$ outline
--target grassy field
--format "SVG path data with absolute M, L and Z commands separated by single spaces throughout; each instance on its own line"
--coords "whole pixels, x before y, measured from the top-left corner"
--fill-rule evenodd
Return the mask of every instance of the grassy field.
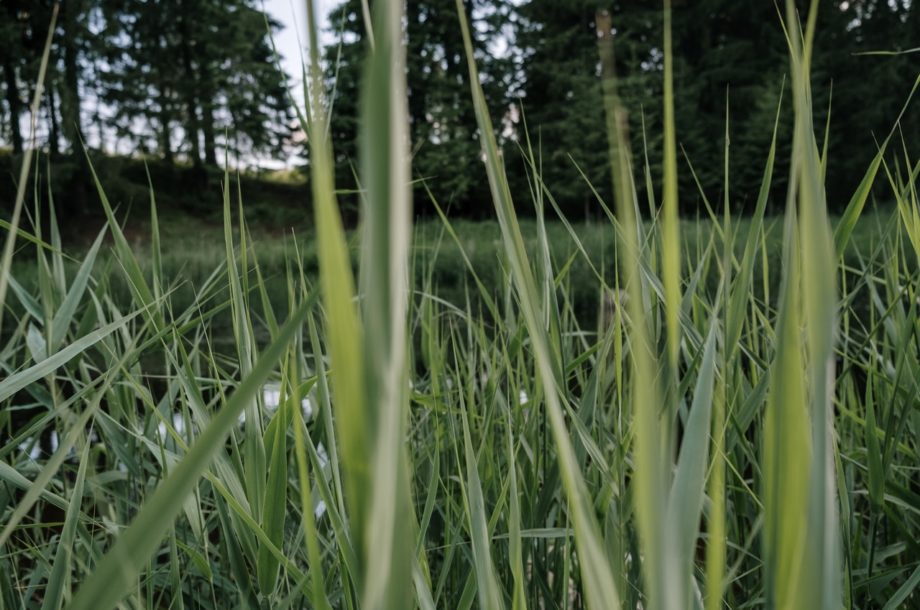
M 441 220 L 426 220 L 415 223 L 410 253 L 416 288 L 428 279 L 438 297 L 453 303 L 462 303 L 470 289 L 476 302 L 479 294 L 470 273 L 472 269 L 494 299 L 507 287 L 507 264 L 502 262 L 502 236 L 499 222 L 458 219 L 449 222 L 457 238 L 452 237 Z M 154 257 L 150 219 L 135 209 L 122 228 L 143 273 L 151 275 L 155 258 L 165 283 L 174 287 L 172 302 L 187 306 L 195 299 L 195 287 L 203 285 L 212 273 L 226 261 L 223 224 L 176 212 L 158 220 L 158 254 Z M 556 268 L 566 267 L 566 291 L 570 293 L 579 321 L 587 324 L 596 318 L 601 299 L 598 274 L 609 287 L 616 282 L 616 233 L 607 221 L 572 222 L 571 230 L 555 216 L 544 222 L 550 255 Z M 291 226 L 268 224 L 252 217 L 246 206 L 244 213 L 251 244 L 271 300 L 285 312 L 286 291 L 285 266 L 296 258 L 309 278 L 315 278 L 319 268 L 315 230 L 309 222 Z M 854 231 L 844 259 L 858 268 L 860 256 L 869 256 L 899 224 L 897 208 L 889 205 L 866 211 Z M 767 217 L 763 221 L 763 254 L 755 263 L 755 271 L 761 274 L 766 265 L 768 284 L 775 290 L 779 287 L 782 252 L 782 216 Z M 719 222 L 699 218 L 680 221 L 683 257 L 688 263 L 698 260 Z M 68 235 L 63 248 L 68 255 L 63 262 L 65 273 L 74 274 L 105 221 L 85 230 L 81 236 Z M 23 253 L 14 260 L 12 275 L 31 293 L 39 289 L 39 269 L 32 244 L 19 245 Z M 540 239 L 535 218 L 521 218 L 520 223 L 526 250 L 532 259 L 540 250 Z M 130 283 L 117 273 L 111 275 L 111 296 L 121 305 L 130 306 Z M 736 256 L 740 256 L 750 235 L 751 217 L 738 217 L 734 223 Z M 352 267 L 357 271 L 360 263 L 360 231 L 354 230 L 345 233 Z M 118 264 L 107 233 L 96 264 L 101 268 L 116 268 Z M 716 274 L 710 274 L 707 289 L 716 289 L 718 281 Z M 22 304 L 15 300 L 8 305 L 21 311 Z M 834 227 L 841 219 L 832 217 Z M 232 222 L 238 224 L 236 210 Z M 763 283 L 754 288 L 763 291 Z
M 301 116 L 310 143 L 313 220 L 302 236 L 247 228 L 245 206 L 225 179 L 221 227 L 160 220 L 152 203 L 146 221 L 126 234 L 100 183 L 98 197 L 109 222 L 84 252 L 64 254 L 57 223 L 45 217 L 42 230 L 8 231 L 0 272 L 0 426 L 0 609 L 217 608 L 635 608 L 676 610 L 686 608 L 897 608 L 917 606 L 920 577 L 920 204 L 917 163 L 887 139 L 840 219 L 828 218 L 822 177 L 827 155 L 811 121 L 808 59 L 815 21 L 810 16 L 799 30 L 792 1 L 787 4 L 791 77 L 786 102 L 796 109 L 791 160 L 764 151 L 764 186 L 751 218 L 733 218 L 728 195 L 705 220 L 678 219 L 669 40 L 664 41 L 664 170 L 653 217 L 640 222 L 636 211 L 647 194 L 626 144 L 607 27 L 599 36 L 615 199 L 602 205 L 607 222 L 573 226 L 556 217 L 526 142 L 535 187 L 530 194 L 510 193 L 480 87 L 472 91 L 497 221 L 412 223 L 400 3 L 374 3 L 374 35 L 362 105 L 361 178 L 365 198 L 360 229 L 346 233 L 337 206 L 317 50 L 307 59 L 307 107 Z M 789 170 L 792 177 L 783 217 L 764 217 L 773 175 Z M 865 212 L 875 182 L 893 206 Z M 535 221 L 518 220 L 524 208 L 537 210 Z

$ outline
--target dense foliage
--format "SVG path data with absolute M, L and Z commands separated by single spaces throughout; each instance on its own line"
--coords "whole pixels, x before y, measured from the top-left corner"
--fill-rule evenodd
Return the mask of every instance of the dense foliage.
M 253 0 L 171 0 L 163 2 L 114 0 L 69 0 L 63 3 L 48 81 L 49 94 L 40 111 L 41 141 L 52 153 L 72 151 L 80 140 L 111 151 L 153 154 L 165 160 L 215 165 L 228 152 L 232 159 L 285 158 L 298 151 L 282 75 L 276 65 L 261 4 Z M 629 136 L 634 150 L 646 152 L 652 177 L 661 173 L 661 23 L 658 5 L 642 0 L 521 0 L 464 0 L 464 7 L 474 26 L 474 44 L 486 97 L 498 122 L 512 191 L 527 192 L 529 171 L 520 153 L 529 136 L 541 171 L 560 207 L 569 214 L 596 218 L 603 215 L 582 175 L 599 185 L 609 165 L 596 52 L 594 14 L 600 7 L 614 10 L 620 93 L 629 115 Z M 773 113 L 787 77 L 784 36 L 773 1 L 702 0 L 674 2 L 674 43 L 676 122 L 680 156 L 680 209 L 685 213 L 702 212 L 703 194 L 715 202 L 724 186 L 721 173 L 726 114 L 730 115 L 731 171 L 728 183 L 736 210 L 751 212 L 759 184 L 757 157 L 769 141 Z M 916 75 L 916 49 L 920 35 L 920 3 L 903 0 L 831 0 L 824 3 L 822 29 L 814 48 L 815 120 L 822 130 L 829 119 L 829 149 L 835 157 L 827 169 L 831 211 L 843 209 L 862 169 L 873 157 L 877 138 L 888 129 Z M 413 171 L 420 202 L 430 194 L 455 212 L 478 218 L 490 214 L 487 185 L 473 176 L 481 163 L 452 1 L 409 0 L 405 24 Z M 329 15 L 324 67 L 329 84 L 335 83 L 331 118 L 336 150 L 336 177 L 346 206 L 355 209 L 359 85 L 367 39 L 360 0 L 342 1 Z M 22 130 L 50 15 L 51 0 L 4 0 L 0 8 L 0 141 L 19 154 L 28 136 Z M 913 112 L 899 124 L 906 142 L 920 138 L 920 121 Z M 788 153 L 790 108 L 785 107 L 779 149 Z M 85 164 L 76 156 L 74 186 L 84 189 Z M 769 207 L 776 211 L 787 183 L 779 178 Z M 432 206 L 418 205 L 418 213 L 433 214 Z M 911 51 L 891 56 L 865 53 Z
M 615 14 L 616 64 L 633 150 L 647 152 L 652 176 L 661 176 L 662 62 L 660 5 L 643 0 L 527 0 L 520 2 L 468 0 L 463 4 L 474 25 L 476 53 L 486 97 L 497 120 L 513 192 L 527 192 L 529 179 L 519 148 L 530 136 L 546 183 L 566 213 L 597 218 L 603 214 L 581 172 L 599 186 L 609 168 L 594 20 L 596 9 L 607 8 Z M 776 106 L 788 77 L 785 39 L 775 4 L 771 1 L 702 0 L 674 2 L 675 99 L 677 136 L 680 147 L 680 208 L 685 213 L 703 212 L 701 190 L 712 202 L 721 199 L 726 113 L 730 118 L 731 172 L 729 184 L 736 210 L 752 212 L 760 182 L 759 155 L 768 144 Z M 876 139 L 888 130 L 918 74 L 916 48 L 920 39 L 920 3 L 903 0 L 835 0 L 822 3 L 822 28 L 814 46 L 813 71 L 815 121 L 823 133 L 831 107 L 829 148 L 835 159 L 827 167 L 830 210 L 842 211 L 864 168 L 875 154 Z M 466 78 L 460 59 L 458 35 L 451 21 L 452 3 L 411 0 L 407 4 L 409 53 L 408 65 L 414 172 L 450 209 L 476 217 L 491 213 L 482 182 L 469 177 L 480 161 L 472 127 L 472 106 L 461 90 Z M 349 164 L 355 147 L 357 85 L 364 40 L 360 0 L 347 0 L 334 13 L 329 26 L 336 41 L 326 49 L 330 79 L 338 75 L 333 118 L 338 155 L 338 176 L 344 184 L 354 184 Z M 899 124 L 907 142 L 920 139 L 920 119 L 911 112 Z M 785 106 L 778 142 L 782 153 L 788 153 L 792 110 Z M 770 208 L 778 211 L 787 182 L 778 178 Z M 902 55 L 864 55 L 876 51 L 911 51 Z M 423 202 L 427 193 L 420 185 L 416 193 Z M 419 212 L 432 212 L 422 204 Z
M 38 118 L 43 129 L 39 142 L 53 154 L 81 150 L 81 140 L 109 151 L 155 153 L 170 163 L 178 156 L 192 165 L 215 164 L 226 151 L 234 158 L 251 153 L 279 154 L 292 116 L 284 80 L 268 34 L 281 26 L 266 16 L 257 0 L 69 0 L 59 4 L 60 11 L 46 84 L 47 94 Z M 27 111 L 27 102 L 35 86 L 40 59 L 55 3 L 49 0 L 5 0 L 0 6 L 0 68 L 3 72 L 0 136 L 16 155 L 22 152 L 28 135 L 21 123 Z

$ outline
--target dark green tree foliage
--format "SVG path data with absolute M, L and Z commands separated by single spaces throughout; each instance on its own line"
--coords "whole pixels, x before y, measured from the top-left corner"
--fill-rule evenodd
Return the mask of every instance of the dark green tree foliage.
M 408 0 L 406 26 L 409 103 L 414 176 L 417 180 L 417 211 L 428 212 L 425 184 L 440 203 L 462 214 L 476 216 L 487 212 L 488 189 L 481 177 L 481 162 L 462 42 L 454 3 L 441 0 Z M 334 10 L 329 19 L 335 42 L 325 49 L 327 77 L 334 94 L 331 126 L 336 158 L 337 183 L 346 193 L 356 189 L 354 176 L 357 103 L 361 69 L 367 37 L 359 0 L 347 0 Z M 509 112 L 508 95 L 512 90 L 511 61 L 501 57 L 491 45 L 498 29 L 508 22 L 509 10 L 494 3 L 466 0 L 465 5 L 479 32 L 478 50 L 484 83 L 497 117 Z
M 50 24 L 53 4 L 52 0 L 4 0 L 0 5 L 0 64 L 0 89 L 3 101 L 0 105 L 0 136 L 11 144 L 14 152 L 21 153 L 28 137 L 21 128 L 20 121 L 25 119 L 34 89 L 41 56 Z M 88 0 L 74 0 L 61 7 L 56 35 L 62 43 L 52 48 L 45 85 L 46 94 L 40 116 L 46 133 L 44 139 L 52 153 L 60 153 L 62 136 L 70 147 L 79 142 L 81 131 L 81 105 L 79 83 L 83 75 L 83 67 L 81 63 L 82 47 L 86 40 L 83 4 Z
M 609 180 L 608 145 L 600 83 L 595 20 L 596 11 L 610 4 L 597 0 L 578 0 L 566 2 L 547 0 L 533 0 L 521 6 L 517 42 L 522 54 L 523 94 L 520 102 L 527 133 L 534 148 L 542 180 L 566 214 L 590 214 L 599 210 L 589 184 L 580 177 L 578 167 L 597 190 L 607 197 Z M 618 39 L 617 60 L 632 54 L 625 41 Z M 624 76 L 630 71 L 618 68 L 620 75 Z M 617 20 L 626 18 L 621 13 L 617 13 Z
M 340 201 L 354 209 L 357 201 L 356 191 L 358 115 L 359 91 L 362 61 L 366 51 L 367 32 L 364 28 L 360 0 L 348 0 L 332 11 L 329 20 L 336 38 L 336 43 L 325 49 L 326 76 L 331 94 L 329 101 L 332 107 L 331 118 L 329 128 L 333 146 L 337 187 L 342 190 Z
M 93 40 L 89 30 L 89 22 L 94 0 L 70 0 L 60 5 L 54 44 L 50 51 L 48 68 L 44 83 L 44 94 L 37 121 L 39 145 L 45 146 L 55 162 L 54 180 L 59 191 L 67 193 L 66 201 L 61 201 L 62 211 L 79 212 L 85 208 L 87 167 L 82 152 L 84 133 L 86 97 L 90 92 L 90 63 L 94 57 Z M 0 56 L 0 89 L 3 101 L 0 105 L 0 139 L 7 139 L 14 154 L 20 154 L 28 144 L 29 132 L 21 128 L 28 123 L 28 113 L 55 3 L 51 0 L 6 0 L 0 4 Z
M 11 144 L 14 153 L 19 154 L 23 151 L 24 140 L 20 125 L 20 119 L 28 104 L 24 100 L 24 91 L 20 81 L 27 55 L 25 46 L 26 38 L 30 33 L 28 2 L 23 0 L 18 2 L 9 1 L 0 4 L 0 38 L 5 42 L 0 47 L 0 70 L 2 70 L 2 82 L 0 82 L 0 90 L 3 94 L 2 116 L 0 127 L 4 139 Z
M 68 0 L 62 3 L 39 121 L 39 140 L 53 155 L 70 155 L 80 150 L 80 142 L 159 155 L 169 164 L 181 159 L 200 167 L 218 162 L 226 152 L 238 160 L 252 154 L 279 155 L 289 134 L 291 116 L 283 83 L 268 37 L 260 0 Z M 619 91 L 627 108 L 634 161 L 640 173 L 647 159 L 655 202 L 661 173 L 662 5 L 644 0 L 464 0 L 465 9 L 474 27 L 480 73 L 502 143 L 510 180 L 518 202 L 526 202 L 533 182 L 519 149 L 529 134 L 544 182 L 567 214 L 596 216 L 602 213 L 576 164 L 604 197 L 609 196 L 609 170 L 593 16 L 600 7 L 612 11 Z M 722 198 L 726 110 L 730 115 L 732 205 L 738 211 L 749 210 L 755 200 L 788 61 L 785 37 L 773 1 L 673 0 L 675 88 L 681 210 L 686 214 L 701 212 L 702 192 L 716 206 Z M 812 75 L 819 140 L 823 133 L 833 83 L 828 172 L 829 204 L 841 210 L 875 151 L 875 141 L 886 136 L 917 76 L 919 54 L 863 54 L 872 51 L 903 51 L 920 46 L 920 2 L 908 0 L 831 0 L 821 3 Z M 490 215 L 454 2 L 447 0 L 408 0 L 405 26 L 414 177 L 419 212 L 429 211 L 425 186 L 451 211 L 473 217 Z M 54 0 L 0 0 L 0 144 L 18 154 L 28 144 L 25 121 Z M 358 203 L 354 173 L 358 91 L 367 41 L 360 0 L 344 0 L 329 19 L 333 42 L 324 51 L 330 96 L 337 177 L 346 205 Z M 778 159 L 788 158 L 791 124 L 788 99 L 780 118 Z M 907 112 L 899 127 L 908 146 L 920 139 L 920 112 Z M 785 187 L 785 171 L 776 171 L 772 208 L 778 211 Z M 79 175 L 80 154 L 67 170 Z M 645 202 L 644 183 L 640 183 L 640 201 Z
M 147 0 L 102 0 L 104 59 L 102 98 L 115 110 L 114 123 L 120 135 L 131 139 L 143 149 L 157 151 L 168 161 L 179 151 L 196 165 L 217 163 L 222 150 L 236 156 L 247 153 L 279 153 L 289 130 L 290 115 L 283 78 L 267 35 L 266 17 L 255 0 Z M 184 149 L 176 149 L 176 139 L 184 144 Z M 276 30 L 280 25 L 269 21 L 270 27 Z
M 573 166 L 565 167 L 569 153 L 597 186 L 605 186 L 606 146 L 591 125 L 602 125 L 593 48 L 586 39 L 593 35 L 593 17 L 596 7 L 613 8 L 619 89 L 629 113 L 634 161 L 643 164 L 647 153 L 654 185 L 660 181 L 660 164 L 662 39 L 660 6 L 638 0 L 614 2 L 531 0 L 519 9 L 524 17 L 520 39 L 527 54 L 523 102 L 530 132 L 541 135 L 546 182 L 574 214 L 587 197 Z M 726 100 L 730 111 L 731 204 L 740 211 L 753 209 L 784 78 L 788 71 L 786 42 L 774 3 L 719 0 L 673 1 L 677 138 L 686 156 L 680 163 L 680 202 L 683 213 L 701 212 L 701 197 L 690 170 L 691 164 L 709 201 L 718 203 L 722 197 Z M 841 0 L 821 4 L 812 76 L 819 139 L 824 137 L 824 127 L 833 89 L 828 171 L 829 205 L 841 211 L 875 152 L 875 141 L 888 133 L 919 72 L 916 53 L 892 56 L 858 55 L 862 51 L 911 49 L 920 41 L 920 3 L 907 0 Z M 787 97 L 780 119 L 778 159 L 788 158 L 791 135 L 791 116 Z M 900 123 L 906 142 L 915 142 L 920 136 L 920 112 L 909 112 Z M 775 173 L 773 210 L 779 210 L 786 185 L 784 172 Z M 648 138 L 642 141 L 642 117 Z M 803 16 L 809 3 L 799 2 Z

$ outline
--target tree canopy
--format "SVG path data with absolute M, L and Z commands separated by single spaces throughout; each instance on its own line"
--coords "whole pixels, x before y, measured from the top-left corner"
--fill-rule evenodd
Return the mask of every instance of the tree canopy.
M 160 157 L 168 163 L 183 162 L 196 167 L 253 156 L 290 158 L 293 113 L 269 34 L 280 28 L 255 0 L 70 0 L 62 3 L 40 122 L 42 143 L 54 154 L 70 154 L 83 141 L 93 146 Z M 520 152 L 530 146 L 543 183 L 567 215 L 598 215 L 595 191 L 606 197 L 609 174 L 594 20 L 598 9 L 612 10 L 619 87 L 627 109 L 635 164 L 648 166 L 652 185 L 660 183 L 662 34 L 662 7 L 642 0 L 463 0 L 474 29 L 481 77 L 504 151 L 512 187 L 525 193 L 534 188 L 533 171 Z M 699 213 L 703 199 L 722 199 L 726 125 L 730 146 L 730 182 L 733 206 L 744 212 L 755 198 L 788 66 L 784 29 L 773 3 L 726 0 L 673 1 L 677 138 L 680 148 L 680 205 L 683 213 Z M 917 77 L 920 39 L 920 2 L 909 0 L 832 0 L 821 4 L 812 76 L 817 126 L 829 125 L 828 199 L 832 209 L 841 209 L 876 151 L 875 141 L 887 135 Z M 475 217 L 490 214 L 454 1 L 408 0 L 405 28 L 414 180 L 421 214 L 431 210 L 429 195 L 456 213 Z M 360 0 L 344 0 L 329 15 L 324 55 L 330 97 L 337 177 L 345 203 L 356 203 L 355 162 L 358 90 L 367 42 Z M 0 15 L 0 144 L 19 154 L 26 145 L 22 125 L 49 21 L 53 0 L 3 0 Z M 920 137 L 918 113 L 908 111 L 899 125 L 905 143 Z M 787 102 L 780 111 L 779 146 L 789 147 L 791 118 Z M 786 188 L 780 177 L 773 188 Z

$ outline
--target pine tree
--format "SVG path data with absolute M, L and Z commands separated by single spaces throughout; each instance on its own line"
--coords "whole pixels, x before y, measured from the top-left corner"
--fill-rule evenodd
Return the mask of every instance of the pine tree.
M 144 150 L 157 150 L 169 162 L 180 151 L 196 166 L 218 164 L 219 149 L 237 158 L 252 153 L 280 153 L 287 135 L 290 116 L 284 80 L 268 37 L 265 15 L 254 0 L 223 2 L 215 0 L 103 0 L 106 51 L 103 99 L 117 111 L 113 122 L 119 134 L 130 138 Z M 174 136 L 181 136 L 185 148 L 174 148 Z M 269 27 L 277 29 L 279 24 L 268 20 Z

